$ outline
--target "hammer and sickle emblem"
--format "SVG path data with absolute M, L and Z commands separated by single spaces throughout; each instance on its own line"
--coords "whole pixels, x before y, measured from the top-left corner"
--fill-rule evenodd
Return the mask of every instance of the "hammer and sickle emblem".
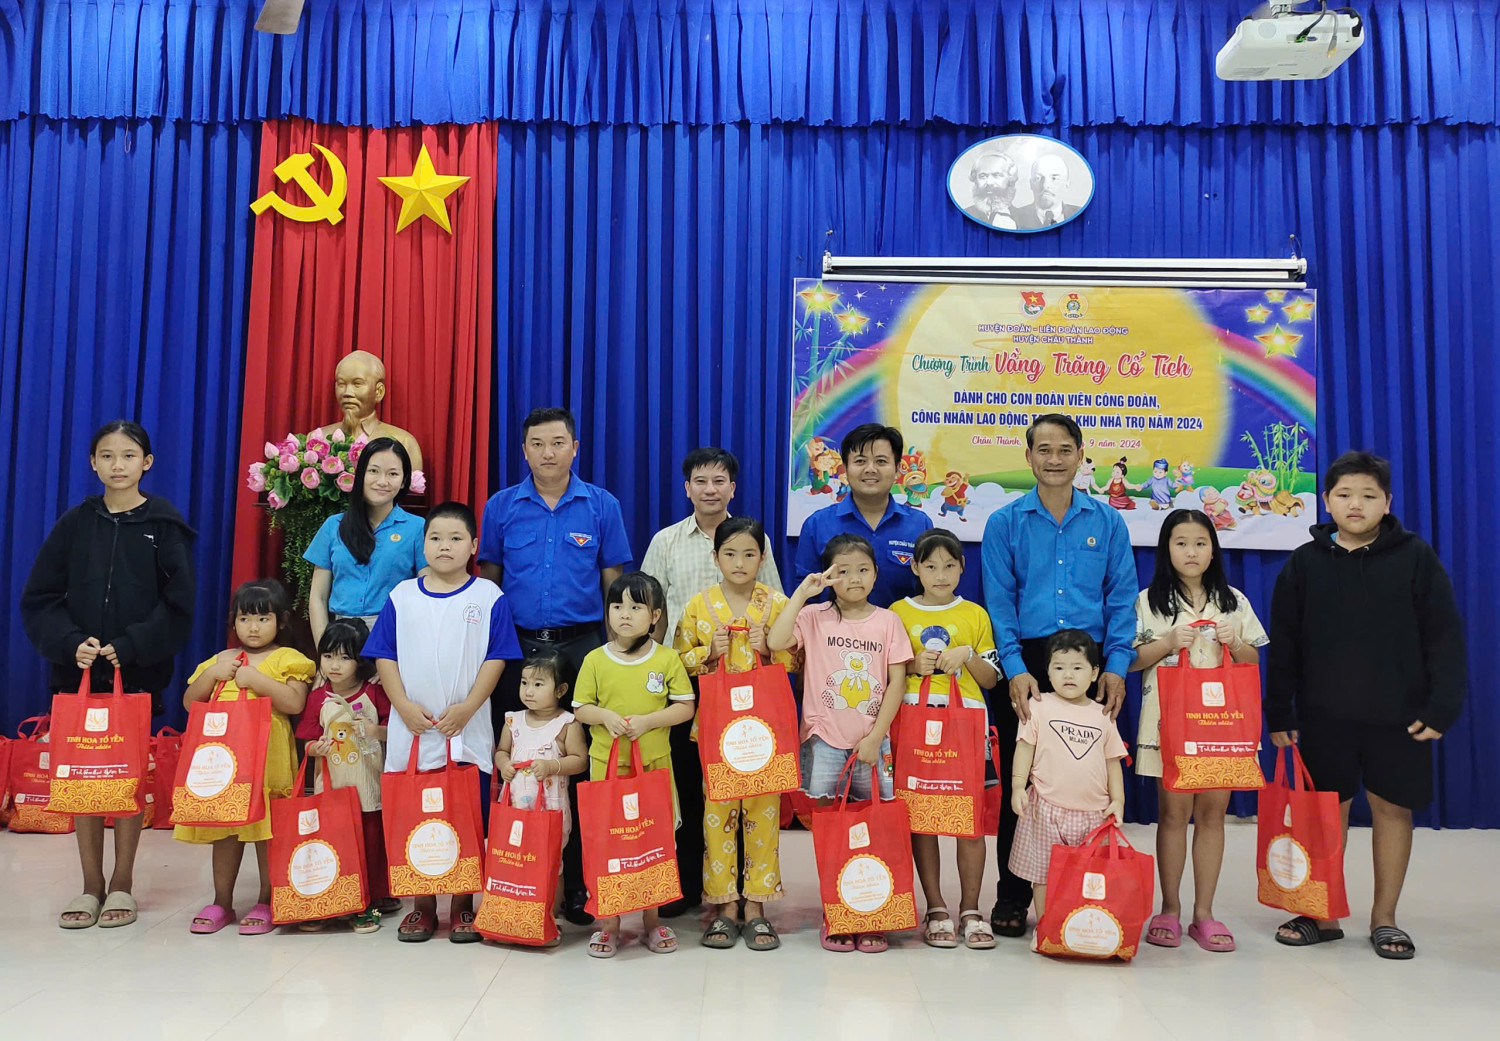
M 275 167 L 273 171 L 282 182 L 289 183 L 295 181 L 312 201 L 312 205 L 305 206 L 292 204 L 270 190 L 251 203 L 252 214 L 259 215 L 269 208 L 273 208 L 284 217 L 301 222 L 315 222 L 326 219 L 333 226 L 344 219 L 340 209 L 347 195 L 347 175 L 344 167 L 337 157 L 322 145 L 314 144 L 315 148 L 321 153 L 332 172 L 332 187 L 327 193 L 309 171 L 315 157 L 310 153 L 298 153 L 290 156 Z

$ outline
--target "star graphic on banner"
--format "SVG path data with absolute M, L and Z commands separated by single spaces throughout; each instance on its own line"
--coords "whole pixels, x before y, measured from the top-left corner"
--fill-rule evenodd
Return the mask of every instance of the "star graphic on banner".
M 856 291 L 856 299 L 862 299 L 866 295 L 864 291 Z
M 1272 313 L 1270 309 L 1261 304 L 1246 308 L 1246 316 L 1249 321 L 1258 324 L 1263 324 L 1269 317 Z
M 1290 357 L 1296 357 L 1296 345 L 1302 339 L 1302 335 L 1285 330 L 1278 323 L 1270 333 L 1258 335 L 1254 337 L 1266 347 L 1266 357 L 1271 358 L 1281 354 Z
M 882 321 L 877 321 L 877 328 L 884 328 L 886 324 Z
M 863 331 L 869 320 L 868 316 L 851 309 L 836 315 L 840 329 L 846 334 L 857 334 Z
M 1284 301 L 1285 297 L 1285 290 L 1271 290 L 1266 292 L 1265 296 L 1267 301 L 1279 303 Z
M 378 179 L 403 200 L 397 228 L 398 233 L 422 216 L 427 216 L 451 235 L 452 231 L 444 200 L 468 180 L 467 176 L 440 175 L 436 173 L 425 143 L 421 148 L 410 176 L 383 176 Z
M 1288 319 L 1293 322 L 1309 320 L 1312 316 L 1314 305 L 1312 301 L 1306 298 L 1300 298 L 1291 304 L 1284 306 L 1282 310 Z
M 829 311 L 838 300 L 838 295 L 826 289 L 821 282 L 817 282 L 814 286 L 799 292 L 798 296 L 802 298 L 808 312 Z

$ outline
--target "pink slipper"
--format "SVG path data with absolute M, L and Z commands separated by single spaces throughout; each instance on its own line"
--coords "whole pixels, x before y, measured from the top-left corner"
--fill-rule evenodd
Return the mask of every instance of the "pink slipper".
M 880 933 L 863 933 L 857 935 L 856 944 L 858 951 L 865 953 L 885 953 L 889 947 L 886 937 Z
M 273 932 L 276 928 L 272 922 L 272 911 L 268 904 L 261 903 L 254 906 L 241 921 L 238 931 L 240 935 L 259 935 Z M 244 924 L 251 921 L 256 924 Z
M 1210 952 L 1231 952 L 1236 950 L 1236 944 L 1230 931 L 1223 923 L 1216 920 L 1207 920 L 1202 922 L 1195 922 L 1188 928 L 1188 935 L 1197 942 L 1200 947 Z
M 225 909 L 216 904 L 211 904 L 204 907 L 194 919 L 190 927 L 191 933 L 202 935 L 212 934 L 219 931 L 235 919 L 235 912 L 231 909 Z
M 1152 945 L 1170 948 L 1180 947 L 1181 943 L 1182 928 L 1178 916 L 1162 913 L 1151 918 L 1146 933 L 1146 941 Z M 1168 934 L 1165 938 L 1152 935 L 1159 931 Z
M 828 951 L 840 953 L 851 952 L 855 951 L 855 941 L 853 937 L 846 934 L 829 934 L 826 919 L 822 924 L 820 930 L 820 941 L 823 948 Z

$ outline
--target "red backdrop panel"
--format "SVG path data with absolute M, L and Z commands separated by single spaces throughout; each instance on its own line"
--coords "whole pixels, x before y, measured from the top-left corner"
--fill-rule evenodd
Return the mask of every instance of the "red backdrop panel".
M 382 358 L 388 374 L 381 419 L 412 432 L 423 450 L 428 502 L 457 498 L 479 507 L 487 494 L 490 435 L 496 134 L 494 123 L 377 129 L 317 125 L 304 120 L 266 121 L 262 132 L 256 195 L 273 190 L 293 204 L 310 202 L 299 186 L 281 182 L 272 171 L 292 153 L 313 152 L 312 175 L 327 190 L 332 175 L 314 143 L 327 147 L 345 166 L 349 186 L 340 224 L 295 222 L 269 209 L 255 219 L 239 473 L 263 456 L 263 442 L 336 421 L 340 415 L 331 389 L 335 365 L 347 353 L 360 348 Z M 446 199 L 452 235 L 425 217 L 396 232 L 401 199 L 377 178 L 410 175 L 424 143 L 438 174 L 471 178 Z M 241 480 L 235 517 L 234 582 L 277 573 L 279 542 L 267 534 L 265 513 Z

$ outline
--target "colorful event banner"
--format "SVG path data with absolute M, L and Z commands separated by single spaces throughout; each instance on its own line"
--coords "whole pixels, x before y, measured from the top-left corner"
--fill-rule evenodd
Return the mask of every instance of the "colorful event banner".
M 796 280 L 794 287 L 793 364 L 794 378 L 788 531 L 795 536 L 808 515 L 848 494 L 838 448 L 845 433 L 864 422 L 898 426 L 906 441 L 893 494 L 967 540 L 979 541 L 989 514 L 1035 486 L 1025 458 L 1025 429 L 1036 415 L 1057 411 L 1075 417 L 1083 430 L 1085 459 L 1074 485 L 1121 511 L 1136 545 L 1155 545 L 1161 519 L 1173 508 L 1199 509 L 1212 517 L 1224 546 L 1283 550 L 1303 543 L 1315 512 L 1315 415 L 1316 297 L 1313 290 L 1181 289 L 1146 287 L 1084 287 Z

